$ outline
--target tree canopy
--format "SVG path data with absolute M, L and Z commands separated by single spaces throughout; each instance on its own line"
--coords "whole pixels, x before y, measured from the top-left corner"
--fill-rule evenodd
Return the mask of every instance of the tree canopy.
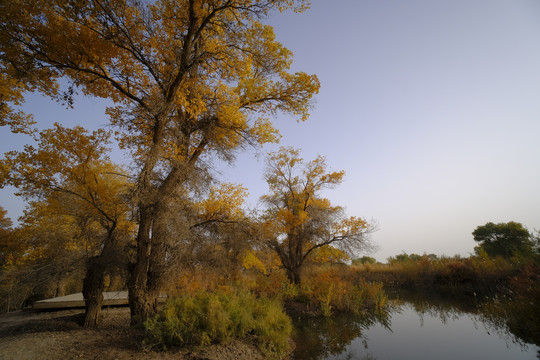
M 5 158 L 0 160 L 0 187 L 12 184 L 18 191 L 18 195 L 24 196 L 29 202 L 25 215 L 22 219 L 22 227 L 27 249 L 33 256 L 27 258 L 36 263 L 48 260 L 58 274 L 65 273 L 75 265 L 86 264 L 86 274 L 82 292 L 87 303 L 86 326 L 96 326 L 101 305 L 104 276 L 110 270 L 125 267 L 127 256 L 124 250 L 135 228 L 130 220 L 131 207 L 127 201 L 131 185 L 124 170 L 111 163 L 107 155 L 110 133 L 100 130 L 89 133 L 81 127 L 66 128 L 56 123 L 54 128 L 41 131 L 35 136 L 38 141 L 35 146 L 26 145 L 23 151 L 12 151 L 5 154 Z
M 268 118 L 278 112 L 285 112 L 302 121 L 306 120 L 313 95 L 319 91 L 318 77 L 301 72 L 291 73 L 292 53 L 276 40 L 272 27 L 262 24 L 260 20 L 272 11 L 303 10 L 307 2 L 286 0 L 162 0 L 151 2 L 132 0 L 83 0 L 74 2 L 34 0 L 0 2 L 0 68 L 2 72 L 2 89 L 9 89 L 0 100 L 1 124 L 11 126 L 12 130 L 31 132 L 31 118 L 12 107 L 23 102 L 26 91 L 37 91 L 72 106 L 74 92 L 110 100 L 114 103 L 107 111 L 121 147 L 130 151 L 133 158 L 133 188 L 130 201 L 136 215 L 138 228 L 136 250 L 129 286 L 133 322 L 142 321 L 157 310 L 157 298 L 165 280 L 170 239 L 175 237 L 169 225 L 179 203 L 185 203 L 201 181 L 209 179 L 208 163 L 217 157 L 231 162 L 237 150 L 249 145 L 259 145 L 279 140 L 279 134 Z
M 356 252 L 370 249 L 370 243 L 367 236 L 372 229 L 371 225 L 359 217 L 345 217 L 343 207 L 332 205 L 329 200 L 320 196 L 323 189 L 332 188 L 342 182 L 345 171 L 329 172 L 324 157 L 320 156 L 308 163 L 301 158 L 299 150 L 283 146 L 278 152 L 269 154 L 265 177 L 269 187 L 269 194 L 261 197 L 267 208 L 265 216 L 268 228 L 267 243 L 278 254 L 290 280 L 295 283 L 301 283 L 301 269 L 304 262 L 318 250 L 335 248 L 352 255 Z
M 363 257 L 352 260 L 352 264 L 354 265 L 367 264 L 374 264 L 378 261 L 374 258 L 369 256 L 361 256 Z
M 489 222 L 484 225 L 477 227 L 472 233 L 475 241 L 479 243 L 476 252 L 481 249 L 490 257 L 500 256 L 507 258 L 519 255 L 530 255 L 532 252 L 532 246 L 531 235 L 527 229 L 520 223 L 512 221 L 506 223 L 497 223 Z

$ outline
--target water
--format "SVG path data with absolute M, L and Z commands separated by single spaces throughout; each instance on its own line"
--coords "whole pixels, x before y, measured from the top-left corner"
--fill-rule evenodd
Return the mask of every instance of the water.
M 328 319 L 295 319 L 295 340 L 297 347 L 294 355 L 296 359 L 376 359 L 380 360 L 391 359 L 439 359 L 477 359 L 503 360 L 540 359 L 540 347 L 531 342 L 538 340 L 535 332 L 538 328 L 529 331 L 521 326 L 525 322 L 515 318 L 507 311 L 501 313 L 499 308 L 486 304 L 480 306 L 463 303 L 450 303 L 443 301 L 409 301 L 400 301 L 391 311 L 376 315 L 364 316 L 336 315 Z M 530 320 L 531 314 L 522 314 Z M 517 325 L 517 329 L 512 329 L 514 321 Z

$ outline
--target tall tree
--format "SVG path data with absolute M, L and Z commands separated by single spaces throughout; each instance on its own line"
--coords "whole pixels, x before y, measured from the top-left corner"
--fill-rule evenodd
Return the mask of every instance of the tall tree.
M 484 225 L 477 227 L 472 233 L 475 241 L 479 243 L 477 250 L 482 249 L 489 257 L 501 256 L 507 258 L 518 255 L 531 255 L 533 251 L 533 243 L 531 239 L 531 235 L 527 229 L 520 223 L 511 221 L 507 223 L 497 223 L 489 222 Z
M 11 79 L 30 84 L 54 97 L 61 97 L 77 86 L 85 94 L 111 99 L 116 105 L 108 109 L 112 124 L 118 127 L 121 146 L 131 150 L 137 165 L 136 184 L 133 200 L 138 212 L 137 252 L 129 285 L 132 322 L 142 321 L 156 311 L 158 295 L 163 284 L 167 256 L 166 239 L 170 232 L 168 225 L 174 205 L 187 191 L 180 190 L 204 167 L 205 162 L 215 156 L 232 161 L 234 152 L 247 144 L 261 144 L 278 139 L 278 134 L 266 116 L 282 111 L 298 116 L 302 120 L 307 119 L 310 100 L 319 88 L 317 77 L 300 72 L 292 74 L 288 71 L 292 62 L 292 53 L 275 40 L 273 29 L 258 21 L 271 11 L 291 9 L 301 12 L 305 7 L 304 1 L 278 0 L 160 0 L 148 3 L 135 0 L 83 0 L 75 2 L 36 0 L 4 2 L 0 3 L 0 60 L 3 71 Z M 61 78 L 69 79 L 73 86 L 64 92 L 57 90 L 56 80 Z
M 218 186 L 211 186 L 201 193 L 192 195 L 188 200 L 179 198 L 171 208 L 175 212 L 166 226 L 170 235 L 164 244 L 167 250 L 167 266 L 163 273 L 164 277 L 173 279 L 182 276 L 181 272 L 186 269 L 193 270 L 194 267 L 209 266 L 220 272 L 234 272 L 233 268 L 236 264 L 236 255 L 245 247 L 248 240 L 245 229 L 249 229 L 248 218 L 244 212 L 243 207 L 247 191 L 243 186 L 230 183 L 223 183 Z
M 11 257 L 10 253 L 14 247 L 12 244 L 13 240 L 12 236 L 12 223 L 11 219 L 7 216 L 7 212 L 4 208 L 0 206 L 0 268 L 9 262 Z
M 342 182 L 345 171 L 333 172 L 328 172 L 325 160 L 321 155 L 312 161 L 306 162 L 299 156 L 299 149 L 282 147 L 278 152 L 269 155 L 265 177 L 269 187 L 270 193 L 262 197 L 263 202 L 267 205 L 266 219 L 267 229 L 267 243 L 279 256 L 290 281 L 297 284 L 301 283 L 301 272 L 304 262 L 317 250 L 332 246 L 352 255 L 356 252 L 369 249 L 371 245 L 368 238 L 368 234 L 373 228 L 364 220 L 357 217 L 346 218 L 342 207 L 332 206 L 329 200 L 321 197 L 321 190 L 328 188 L 332 188 Z
M 7 216 L 7 212 L 4 208 L 0 206 L 0 307 L 0 312 L 4 311 L 9 312 L 12 307 L 12 302 L 11 298 L 13 285 L 13 281 L 11 281 L 10 271 L 13 264 L 20 255 L 21 251 L 21 246 L 15 239 L 13 232 L 11 219 Z
M 122 169 L 110 162 L 107 155 L 110 134 L 100 129 L 89 134 L 81 126 L 70 129 L 56 124 L 53 129 L 44 130 L 39 133 L 37 146 L 26 145 L 24 151 L 12 151 L 5 154 L 5 158 L 0 161 L 0 186 L 11 185 L 18 189 L 19 194 L 32 201 L 31 208 L 34 212 L 41 208 L 39 212 L 43 218 L 46 211 L 63 219 L 56 224 L 59 228 L 64 227 L 65 217 L 76 228 L 74 237 L 83 238 L 95 238 L 79 245 L 89 249 L 87 263 L 86 274 L 83 285 L 83 293 L 86 304 L 85 326 L 93 326 L 97 324 L 103 299 L 104 277 L 112 262 L 121 258 L 118 254 L 127 240 L 131 225 L 129 220 L 130 206 L 126 201 L 130 186 Z M 39 223 L 41 220 L 34 220 L 30 223 Z

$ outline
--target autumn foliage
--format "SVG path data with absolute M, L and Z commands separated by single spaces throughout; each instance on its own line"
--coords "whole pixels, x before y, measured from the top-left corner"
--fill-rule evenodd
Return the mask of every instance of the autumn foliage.
M 324 157 L 320 156 L 308 163 L 301 158 L 299 149 L 282 147 L 278 152 L 269 154 L 265 177 L 269 187 L 269 194 L 261 197 L 267 208 L 263 218 L 266 231 L 262 236 L 267 246 L 277 253 L 290 281 L 300 285 L 302 268 L 306 260 L 325 258 L 334 260 L 343 259 L 358 252 L 371 249 L 368 235 L 374 228 L 363 219 L 356 217 L 345 217 L 343 208 L 331 204 L 329 200 L 321 196 L 321 190 L 335 187 L 342 182 L 345 171 L 329 172 Z
M 23 102 L 26 91 L 37 91 L 71 106 L 76 92 L 109 100 L 112 105 L 106 110 L 120 147 L 132 156 L 132 189 L 127 200 L 136 225 L 134 253 L 131 259 L 129 289 L 133 323 L 140 322 L 157 311 L 157 296 L 172 275 L 169 254 L 172 248 L 183 250 L 206 233 L 202 224 L 210 226 L 232 220 L 222 217 L 197 221 L 197 207 L 193 206 L 214 182 L 210 165 L 213 159 L 232 161 L 237 150 L 249 145 L 258 146 L 278 140 L 279 135 L 269 118 L 278 112 L 288 113 L 301 121 L 306 120 L 313 95 L 319 91 L 317 76 L 291 71 L 292 53 L 276 40 L 272 27 L 262 24 L 260 20 L 272 11 L 303 11 L 305 2 L 242 0 L 168 1 L 146 2 L 115 0 L 100 1 L 86 0 L 75 2 L 31 0 L 27 1 L 2 2 L 0 6 L 0 67 L 2 71 L 2 89 L 7 95 L 1 98 L 2 123 L 15 131 L 32 132 L 30 115 L 15 111 L 15 106 Z M 192 250 L 200 254 L 204 251 L 195 245 Z
M 270 191 L 263 199 L 266 208 L 263 213 L 249 212 L 244 207 L 247 188 L 220 180 L 213 168 L 217 162 L 232 163 L 239 151 L 279 141 L 280 135 L 270 119 L 280 112 L 304 122 L 320 85 L 315 75 L 291 71 L 293 54 L 276 39 L 273 29 L 261 20 L 272 12 L 305 10 L 308 2 L 284 0 L 162 0 L 150 2 L 115 0 L 50 1 L 45 0 L 0 2 L 0 124 L 13 132 L 30 134 L 35 142 L 18 151 L 7 152 L 0 162 L 0 186 L 14 186 L 29 205 L 16 230 L 2 224 L 2 292 L 11 295 L 24 287 L 13 286 L 34 275 L 37 280 L 24 289 L 24 296 L 51 296 L 50 287 L 56 284 L 55 296 L 68 289 L 83 292 L 86 305 L 85 326 L 98 326 L 103 295 L 115 274 L 120 276 L 120 286 L 128 289 L 132 325 L 144 325 L 154 346 L 212 343 L 235 337 L 255 336 L 263 352 L 283 356 L 289 348 L 290 319 L 282 312 L 282 303 L 300 304 L 313 313 L 328 315 L 335 311 L 358 311 L 385 306 L 380 287 L 314 264 L 341 264 L 352 255 L 369 248 L 368 234 L 374 228 L 362 218 L 345 216 L 343 209 L 321 196 L 321 191 L 342 183 L 344 171 L 330 172 L 323 156 L 304 162 L 297 149 L 285 148 L 269 156 L 266 178 Z M 32 116 L 19 109 L 29 91 L 37 92 L 65 105 L 76 107 L 77 95 L 107 99 L 110 132 L 55 124 L 52 129 L 35 130 Z M 122 168 L 109 159 L 112 136 L 115 143 L 131 160 Z M 174 297 L 158 315 L 158 296 L 164 292 Z M 302 281 L 303 271 L 307 265 L 313 266 Z M 25 301 L 18 297 L 17 308 Z

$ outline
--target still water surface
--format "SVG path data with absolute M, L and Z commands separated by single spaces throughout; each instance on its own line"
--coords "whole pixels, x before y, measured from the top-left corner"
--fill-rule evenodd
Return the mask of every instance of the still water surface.
M 398 359 L 402 360 L 415 359 L 452 359 L 499 359 L 503 360 L 540 359 L 540 347 L 521 339 L 510 331 L 503 321 L 498 321 L 490 315 L 459 306 L 437 303 L 417 303 L 402 301 L 387 313 L 364 317 L 345 315 L 336 315 L 328 319 L 296 319 L 295 324 L 296 331 L 295 340 L 297 346 L 295 353 L 295 359 L 374 359 L 383 360 Z

